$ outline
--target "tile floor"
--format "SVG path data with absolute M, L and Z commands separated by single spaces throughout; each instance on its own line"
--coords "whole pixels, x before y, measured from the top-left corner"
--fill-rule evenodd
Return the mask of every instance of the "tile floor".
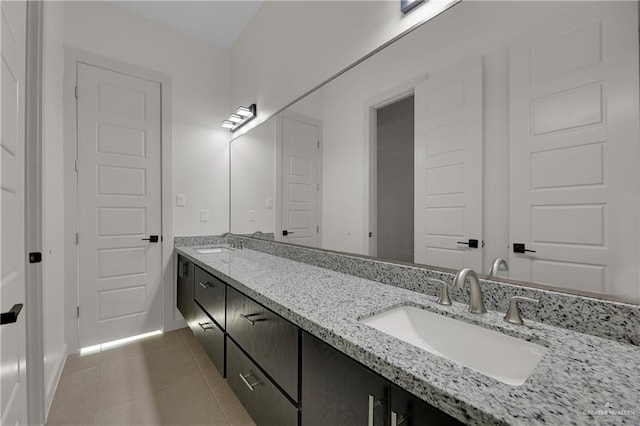
M 243 407 L 188 328 L 184 328 L 127 344 L 122 346 L 86 356 L 72 355 L 68 357 L 49 415 L 47 425 L 72 425 L 87 426 L 110 425 L 127 426 L 156 425 L 219 425 L 244 426 L 255 425 Z

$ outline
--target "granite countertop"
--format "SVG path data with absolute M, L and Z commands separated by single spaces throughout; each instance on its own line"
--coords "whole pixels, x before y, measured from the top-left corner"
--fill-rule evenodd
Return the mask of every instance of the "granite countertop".
M 502 424 L 525 425 L 533 424 L 576 425 L 595 424 L 640 425 L 640 348 L 606 339 L 526 320 L 524 326 L 509 325 L 502 320 L 504 313 L 491 311 L 482 316 L 467 313 L 467 305 L 454 302 L 453 306 L 439 306 L 432 296 L 247 249 L 215 254 L 199 254 L 194 247 L 178 247 L 176 251 L 311 334 L 316 336 L 432 405 L 468 424 Z M 507 385 L 454 362 L 437 356 L 361 323 L 359 319 L 401 304 L 413 305 L 547 346 L 548 350 L 529 378 L 520 386 Z

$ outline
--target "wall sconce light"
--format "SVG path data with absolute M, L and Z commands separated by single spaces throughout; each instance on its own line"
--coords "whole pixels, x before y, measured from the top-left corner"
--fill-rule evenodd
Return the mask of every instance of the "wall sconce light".
M 239 106 L 235 112 L 229 115 L 227 119 L 222 122 L 222 127 L 230 129 L 231 133 L 235 131 L 256 117 L 257 113 L 257 109 L 256 104 L 253 104 L 248 107 Z
M 403 14 L 407 14 L 408 13 L 416 7 L 425 2 L 425 0 L 401 0 L 401 10 Z

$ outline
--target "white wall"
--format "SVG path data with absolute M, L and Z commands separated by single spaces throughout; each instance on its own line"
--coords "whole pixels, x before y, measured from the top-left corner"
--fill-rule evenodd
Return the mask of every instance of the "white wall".
M 231 50 L 231 104 L 235 106 L 258 103 L 258 121 L 263 121 L 298 97 L 414 25 L 446 8 L 452 0 L 432 0 L 418 7 L 405 16 L 401 13 L 399 1 L 266 1 Z
M 43 89 L 43 208 L 43 272 L 44 366 L 45 402 L 48 413 L 66 357 L 66 349 L 64 313 L 65 299 L 64 243 L 63 227 L 59 225 L 64 222 L 63 177 L 63 119 L 62 115 L 63 55 L 63 29 L 64 21 L 62 4 L 53 2 L 45 2 L 44 6 Z
M 186 194 L 186 207 L 174 208 L 174 235 L 195 235 L 218 234 L 228 231 L 228 151 L 229 131 L 220 127 L 220 122 L 230 113 L 229 51 L 179 33 L 126 12 L 112 5 L 101 2 L 64 2 L 65 22 L 64 40 L 66 45 L 170 75 L 172 79 L 173 150 L 174 201 L 176 193 Z M 209 222 L 200 222 L 200 212 L 203 208 L 209 210 Z
M 231 170 L 231 193 L 243 195 L 231 199 L 231 232 L 238 234 L 245 234 L 260 231 L 273 234 L 275 225 L 275 168 L 275 119 L 273 118 L 248 133 L 234 140 L 230 147 L 232 163 L 234 166 Z M 249 210 L 255 211 L 255 220 L 250 220 Z M 272 200 L 272 208 L 267 208 L 266 203 L 267 198 Z

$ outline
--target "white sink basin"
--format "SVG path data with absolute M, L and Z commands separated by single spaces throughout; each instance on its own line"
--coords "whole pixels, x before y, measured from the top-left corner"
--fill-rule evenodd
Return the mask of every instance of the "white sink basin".
M 444 358 L 451 360 L 504 383 L 515 386 L 522 385 L 535 368 L 548 349 L 543 346 L 458 320 L 410 306 L 401 306 L 360 321 L 385 333 Z
M 210 247 L 206 248 L 196 249 L 197 252 L 203 254 L 210 254 L 227 252 L 231 251 L 231 249 L 224 247 Z

